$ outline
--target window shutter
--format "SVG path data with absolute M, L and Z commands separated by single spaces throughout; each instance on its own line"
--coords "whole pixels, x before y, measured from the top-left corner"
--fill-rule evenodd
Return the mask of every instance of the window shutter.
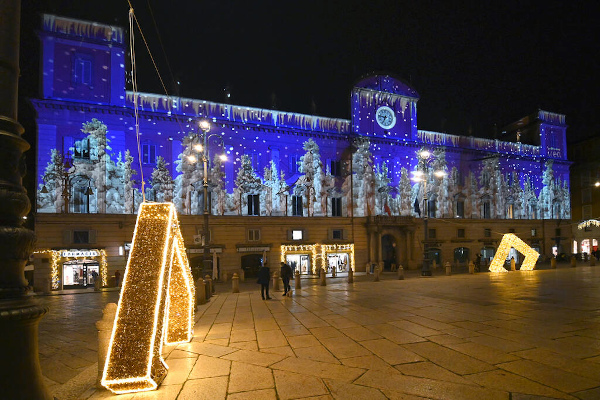
M 348 238 L 348 233 L 347 229 L 344 229 L 342 230 L 343 240 L 347 240 Z
M 287 233 L 287 238 L 288 240 L 292 240 L 292 230 L 289 230 L 288 228 Z
M 63 233 L 63 244 L 68 245 L 72 244 L 72 231 L 70 230 L 64 230 Z
M 89 243 L 91 244 L 95 244 L 96 242 L 96 230 L 89 230 Z

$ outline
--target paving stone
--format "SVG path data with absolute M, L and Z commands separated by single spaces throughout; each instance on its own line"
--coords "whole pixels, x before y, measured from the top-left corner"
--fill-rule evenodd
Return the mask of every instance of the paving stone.
M 227 400 L 277 400 L 277 395 L 275 389 L 264 389 L 260 390 L 250 391 L 229 394 L 227 397 Z
M 551 366 L 600 382 L 600 365 L 590 361 L 573 358 L 562 355 L 543 348 L 539 348 L 512 353 L 517 356 Z
M 225 399 L 227 394 L 227 387 L 228 379 L 225 375 L 221 377 L 217 377 L 201 379 L 189 379 L 184 385 L 179 395 L 178 400 L 206 400 Z
M 295 373 L 287 371 L 276 370 L 272 372 L 275 378 L 276 390 L 279 398 L 283 400 L 292 399 L 296 399 L 300 397 L 309 397 L 329 394 L 329 391 L 321 379 L 313 376 Z
M 395 343 L 399 344 L 421 342 L 425 341 L 426 339 L 414 334 L 389 324 L 379 324 L 375 325 L 370 325 L 364 326 L 368 329 L 378 334 Z
M 503 370 L 495 370 L 469 375 L 464 377 L 476 384 L 509 392 L 539 396 L 546 396 L 552 398 L 573 398 L 552 388 L 529 379 Z
M 388 323 L 392 325 L 419 336 L 424 337 L 440 334 L 439 330 L 429 328 L 425 326 L 406 320 L 400 320 L 398 321 L 392 321 Z
M 473 384 L 472 382 L 459 375 L 453 373 L 437 365 L 430 362 L 425 361 L 423 362 L 419 362 L 396 365 L 395 369 L 406 375 L 439 380 L 464 384 Z
M 190 373 L 196 362 L 196 358 L 180 358 L 178 359 L 170 359 L 167 363 L 169 369 L 167 375 L 163 381 L 164 385 L 170 385 L 183 384 L 187 379 Z
M 345 337 L 327 338 L 321 339 L 321 343 L 337 358 L 340 359 L 349 357 L 353 357 L 365 355 L 369 355 L 372 353 L 362 346 L 358 344 L 354 341 L 344 336 Z
M 171 385 L 167 385 L 163 383 L 156 391 L 142 392 L 134 394 L 132 398 L 134 400 L 176 400 L 183 387 L 183 384 Z
M 178 349 L 198 354 L 208 355 L 214 357 L 219 357 L 230 353 L 239 350 L 234 348 L 206 343 L 191 342 L 178 345 Z
M 436 399 L 485 400 L 508 400 L 510 396 L 506 392 L 470 385 L 465 385 L 451 382 L 406 376 L 399 373 L 395 374 L 382 374 L 377 371 L 368 371 L 353 383 L 378 389 L 404 393 L 411 395 L 424 397 L 430 399 Z
M 264 389 L 274 388 L 273 375 L 271 369 L 250 364 L 238 362 L 232 362 L 228 391 L 228 393 L 232 393 L 246 391 Z
M 362 326 L 355 326 L 357 327 L 346 328 L 339 330 L 344 334 L 356 341 L 370 340 L 382 338 L 382 336 L 370 329 L 368 329 Z
M 279 347 L 284 346 L 289 344 L 282 332 L 278 328 L 277 330 L 261 331 L 257 331 L 257 338 L 259 349 L 274 347 Z
M 410 351 L 403 347 L 386 339 L 377 339 L 375 340 L 370 340 L 361 342 L 362 345 L 370 351 L 391 365 L 413 362 L 422 361 L 423 358 L 411 351 Z
M 310 335 L 294 336 L 288 337 L 287 339 L 291 347 L 294 349 L 305 347 L 311 347 L 320 346 L 320 342 L 312 335 L 308 334 Z
M 281 370 L 314 376 L 322 378 L 331 378 L 351 382 L 363 374 L 365 370 L 346 366 L 298 358 L 289 357 L 271 366 L 271 368 L 275 370 Z
M 243 342 L 256 340 L 256 333 L 255 329 L 233 329 L 231 333 L 230 341 L 231 343 L 238 342 Z
M 170 352 L 167 358 L 168 359 L 189 358 L 195 358 L 199 355 L 187 351 L 176 349 L 174 351 Z
M 258 351 L 258 344 L 256 340 L 252 341 L 244 342 L 238 342 L 232 343 L 231 342 L 230 347 L 247 350 L 251 350 Z
M 529 360 L 520 360 L 497 365 L 498 367 L 511 372 L 528 378 L 567 393 L 581 391 L 593 388 L 599 386 L 599 382 L 570 373 L 563 370 Z
M 240 350 L 221 357 L 223 359 L 242 362 L 255 365 L 266 367 L 281 360 L 286 357 L 283 355 L 247 350 Z
M 418 343 L 402 345 L 407 349 L 423 357 L 432 362 L 460 375 L 476 373 L 496 369 L 492 365 L 485 363 L 474 358 L 437 344 L 428 342 Z
M 340 361 L 345 365 L 369 370 L 375 370 L 386 371 L 392 369 L 393 371 L 393 367 L 382 359 L 374 355 L 367 356 L 362 356 L 358 357 L 346 358 Z
M 303 358 L 318 361 L 336 364 L 340 364 L 340 361 L 336 358 L 323 346 L 319 344 L 318 346 L 297 348 L 293 350 L 297 358 Z
M 281 326 L 281 330 L 286 337 L 311 334 L 310 333 L 310 332 L 307 328 L 300 324 L 296 324 L 298 325 L 285 325 Z
M 275 347 L 265 348 L 260 350 L 261 352 L 266 353 L 278 354 L 286 356 L 295 356 L 295 354 L 291 347 L 289 345 L 287 346 Z
M 314 335 L 318 339 L 325 339 L 329 338 L 342 337 L 344 336 L 340 330 L 334 327 L 328 326 L 323 327 L 316 327 L 309 329 L 309 332 Z M 348 329 L 354 329 L 352 328 L 345 328 Z
M 189 374 L 189 379 L 194 379 L 209 378 L 221 376 L 229 376 L 231 365 L 231 361 L 203 355 L 199 355 L 194 366 Z
M 331 396 L 335 399 L 371 400 L 385 400 L 386 396 L 376 389 L 352 384 L 342 381 L 331 379 L 323 379 L 329 389 Z
M 445 346 L 477 359 L 493 365 L 495 364 L 517 360 L 519 359 L 519 357 L 504 352 L 494 348 L 477 343 L 469 342 L 471 343 L 462 343 L 446 344 Z

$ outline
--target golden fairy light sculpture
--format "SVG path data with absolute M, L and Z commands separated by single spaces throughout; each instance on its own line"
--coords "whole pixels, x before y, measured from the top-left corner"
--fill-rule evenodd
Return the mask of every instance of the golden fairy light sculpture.
M 511 248 L 514 248 L 525 256 L 522 264 L 520 270 L 533 270 L 539 257 L 539 253 L 533 249 L 522 240 L 513 234 L 509 233 L 504 235 L 495 255 L 489 267 L 490 272 L 508 272 L 503 266 L 506 259 L 509 254 Z
M 189 342 L 193 335 L 195 289 L 174 205 L 170 203 L 145 203 L 140 205 L 130 253 L 127 264 L 101 382 L 103 386 L 116 393 L 124 393 L 151 390 L 156 389 L 167 373 L 167 366 L 161 355 L 162 343 L 173 344 Z

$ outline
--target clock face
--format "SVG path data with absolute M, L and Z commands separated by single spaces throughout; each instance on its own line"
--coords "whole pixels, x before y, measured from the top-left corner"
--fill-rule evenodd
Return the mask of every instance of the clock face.
M 390 107 L 386 106 L 382 106 L 377 109 L 376 114 L 376 118 L 377 122 L 381 127 L 385 129 L 389 129 L 393 127 L 396 123 L 396 119 L 394 111 Z

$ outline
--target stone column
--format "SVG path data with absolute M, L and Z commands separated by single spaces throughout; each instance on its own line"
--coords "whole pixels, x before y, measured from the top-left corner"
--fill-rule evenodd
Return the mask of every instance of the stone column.
M 397 270 L 398 276 L 398 280 L 404 280 L 404 269 L 402 265 L 399 265 L 398 268 L 398 272 Z
M 0 73 L 0 337 L 2 341 L 0 345 L 0 386 L 3 399 L 52 399 L 44 384 L 38 356 L 38 324 L 41 317 L 48 311 L 47 307 L 39 305 L 33 298 L 27 295 L 31 288 L 24 276 L 24 268 L 34 246 L 35 234 L 22 226 L 24 216 L 29 213 L 31 205 L 22 183 L 22 178 L 27 171 L 23 153 L 31 147 L 21 136 L 23 128 L 17 121 L 17 109 L 19 66 L 20 18 L 20 0 L 0 0 Z

